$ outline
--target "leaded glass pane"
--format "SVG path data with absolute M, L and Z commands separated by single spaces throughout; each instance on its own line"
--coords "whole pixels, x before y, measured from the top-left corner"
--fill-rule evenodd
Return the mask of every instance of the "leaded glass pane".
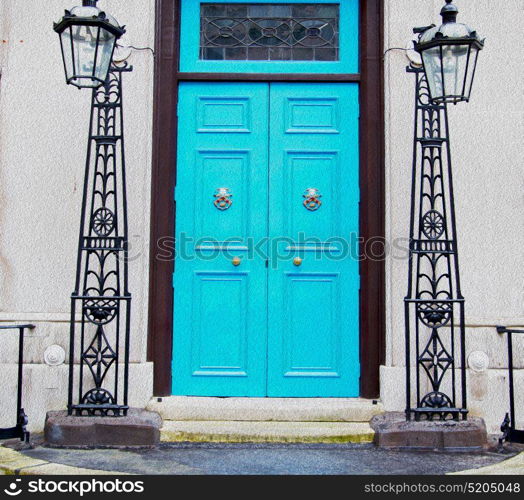
M 200 60 L 247 60 L 270 61 L 339 61 L 339 24 L 340 16 L 338 4 L 253 4 L 203 3 L 201 9 Z

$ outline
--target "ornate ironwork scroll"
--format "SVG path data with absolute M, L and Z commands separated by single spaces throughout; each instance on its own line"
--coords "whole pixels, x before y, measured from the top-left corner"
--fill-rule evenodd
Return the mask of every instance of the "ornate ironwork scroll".
M 464 299 L 461 293 L 457 247 L 457 240 L 447 110 L 446 105 L 433 105 L 430 100 L 427 82 L 422 69 L 407 68 L 416 78 L 416 102 L 410 226 L 410 249 L 408 291 L 405 301 L 406 345 L 406 419 L 452 419 L 467 418 L 465 349 Z M 412 368 L 415 373 L 412 381 Z
M 70 341 L 70 363 L 68 411 L 70 415 L 109 416 L 127 415 L 128 407 L 130 316 L 131 296 L 128 289 L 127 209 L 122 101 L 122 74 L 133 70 L 125 64 L 120 66 L 112 66 L 106 82 L 102 87 L 93 91 L 87 157 L 85 171 L 75 290 L 72 295 Z M 81 320 L 76 317 L 77 313 L 81 314 Z

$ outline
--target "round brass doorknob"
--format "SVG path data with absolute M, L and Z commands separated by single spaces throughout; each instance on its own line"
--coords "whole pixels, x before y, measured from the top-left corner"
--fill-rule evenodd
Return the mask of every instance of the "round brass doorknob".
M 241 259 L 239 257 L 235 257 L 232 259 L 232 263 L 235 267 L 240 265 L 241 263 Z
M 303 259 L 299 257 L 295 257 L 293 261 L 294 265 L 298 267 L 299 266 L 302 264 Z

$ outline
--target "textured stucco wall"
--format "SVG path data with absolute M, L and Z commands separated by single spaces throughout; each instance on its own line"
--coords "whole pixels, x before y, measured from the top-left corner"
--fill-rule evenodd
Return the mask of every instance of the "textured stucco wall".
M 57 36 L 52 30 L 52 23 L 77 2 L 69 0 L 23 0 L 1 0 L 0 5 L 0 273 L 0 322 L 32 321 L 38 328 L 28 335 L 27 352 L 28 368 L 25 375 L 26 405 L 34 430 L 42 427 L 45 410 L 64 408 L 67 383 L 65 365 L 53 369 L 42 363 L 44 351 L 51 344 L 68 345 L 69 297 L 73 284 L 90 93 L 65 86 Z M 461 18 L 488 38 L 479 63 L 472 102 L 450 108 L 450 112 L 463 291 L 466 299 L 468 353 L 477 349 L 488 354 L 491 369 L 482 373 L 469 372 L 470 407 L 473 413 L 483 415 L 494 432 L 507 408 L 507 381 L 505 343 L 494 331 L 494 324 L 524 325 L 523 263 L 524 233 L 522 159 L 524 155 L 523 56 L 518 29 L 507 29 L 524 23 L 524 2 L 520 0 L 457 0 Z M 132 339 L 132 404 L 141 405 L 152 395 L 152 368 L 146 361 L 147 294 L 153 57 L 146 50 L 130 56 L 136 71 L 124 78 L 130 233 L 138 258 L 131 263 L 130 288 L 133 294 Z M 407 235 L 411 167 L 414 78 L 404 72 L 407 60 L 402 52 L 392 50 L 385 57 L 387 235 L 390 241 Z M 407 262 L 390 258 L 387 262 L 387 359 L 382 371 L 382 397 L 387 409 L 402 409 L 404 381 L 403 298 L 406 290 Z M 385 0 L 385 47 L 404 47 L 411 36 L 411 27 L 438 21 L 443 0 Z M 127 26 L 131 44 L 138 46 L 154 46 L 154 0 L 101 0 L 99 4 Z M 0 426 L 12 422 L 7 389 L 14 379 L 15 338 L 0 341 L 0 381 Z M 517 366 L 524 368 L 524 339 L 516 343 Z M 523 369 L 516 380 L 524 381 Z M 28 24 L 28 9 L 33 11 Z
M 49 345 L 56 344 L 68 348 L 69 295 L 73 291 L 76 253 L 91 93 L 65 85 L 58 37 L 52 29 L 53 22 L 62 17 L 64 9 L 80 3 L 68 0 L 1 0 L 0 5 L 0 67 L 2 74 L 0 90 L 0 322 L 31 321 L 37 325 L 36 330 L 28 335 L 26 356 L 29 366 L 25 376 L 26 404 L 33 428 L 42 427 L 45 409 L 63 409 L 66 399 L 65 365 L 54 369 L 43 364 L 44 351 Z M 130 264 L 130 286 L 133 296 L 132 337 L 132 404 L 144 405 L 152 394 L 152 366 L 146 363 L 146 342 L 148 275 L 147 256 L 149 228 L 153 71 L 153 57 L 149 51 L 133 52 L 129 62 L 136 68 L 132 75 L 124 75 L 124 87 L 130 232 L 134 251 L 142 254 Z M 108 9 L 128 30 L 130 43 L 139 47 L 154 46 L 154 0 L 100 0 L 99 7 Z M 0 425 L 7 424 L 5 414 L 9 410 L 5 390 L 0 392 Z M 14 362 L 14 345 L 7 349 L 1 340 L 0 362 Z M 10 367 L 2 365 L 2 382 L 12 379 Z
M 486 39 L 486 47 L 480 56 L 471 103 L 453 106 L 449 109 L 461 272 L 463 293 L 466 299 L 467 353 L 479 350 L 488 354 L 490 370 L 482 374 L 470 371 L 468 387 L 471 411 L 486 418 L 492 432 L 500 425 L 507 407 L 507 371 L 497 369 L 507 366 L 505 339 L 498 336 L 493 326 L 499 324 L 524 325 L 524 228 L 522 159 L 524 155 L 523 135 L 524 131 L 523 49 L 519 41 L 519 31 L 507 26 L 520 26 L 524 21 L 524 2 L 520 0 L 455 0 L 460 11 L 459 20 L 477 29 Z M 390 241 L 408 234 L 414 98 L 413 76 L 405 73 L 407 58 L 402 51 L 391 51 L 385 57 L 385 74 L 387 234 Z M 385 47 L 405 47 L 411 36 L 411 28 L 440 22 L 438 14 L 444 2 L 440 0 L 385 0 Z M 407 261 L 390 258 L 387 263 L 387 367 L 400 367 L 404 365 L 404 317 L 403 300 L 407 284 Z M 388 409 L 401 409 L 404 404 L 403 368 L 382 368 L 382 394 Z M 519 368 L 524 368 L 524 338 L 517 340 L 515 356 Z

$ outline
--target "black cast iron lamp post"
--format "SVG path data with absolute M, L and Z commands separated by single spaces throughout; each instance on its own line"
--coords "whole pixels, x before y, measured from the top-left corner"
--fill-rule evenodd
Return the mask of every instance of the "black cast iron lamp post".
M 418 41 L 415 45 L 415 50 L 421 54 L 424 69 L 432 100 L 435 104 L 448 103 L 457 103 L 463 101 L 469 101 L 479 52 L 484 46 L 484 40 L 479 37 L 476 32 L 463 23 L 456 23 L 458 10 L 451 0 L 446 0 L 446 4 L 440 12 L 444 23 L 438 27 L 433 25 L 421 33 Z
M 112 61 L 116 42 L 125 31 L 114 19 L 97 8 L 97 0 L 83 0 L 82 6 L 72 8 L 53 29 L 59 33 L 67 83 L 77 87 L 92 89 L 89 137 L 85 167 L 76 272 L 75 287 L 71 297 L 68 409 L 68 416 L 126 416 L 129 410 L 128 397 L 130 361 L 130 318 L 131 296 L 128 285 L 128 230 L 122 87 L 123 74 L 131 72 L 133 68 L 125 62 L 116 64 Z
M 443 24 L 439 27 L 432 26 L 414 29 L 420 36 L 415 48 L 421 55 L 423 66 L 413 63 L 406 70 L 415 75 L 415 110 L 410 225 L 408 272 L 408 291 L 405 298 L 406 418 L 437 420 L 467 420 L 466 345 L 465 300 L 462 294 L 459 267 L 458 244 L 452 172 L 447 103 L 455 103 L 469 100 L 478 54 L 485 43 L 467 25 L 456 23 L 458 10 L 451 0 L 447 0 L 442 10 Z
M 83 0 L 82 6 L 78 6 L 66 11 L 64 17 L 54 25 L 54 29 L 60 36 L 61 47 L 67 83 L 80 88 L 98 88 L 106 81 L 116 42 L 125 33 L 125 28 L 120 26 L 114 18 L 99 9 L 96 5 L 98 0 Z

